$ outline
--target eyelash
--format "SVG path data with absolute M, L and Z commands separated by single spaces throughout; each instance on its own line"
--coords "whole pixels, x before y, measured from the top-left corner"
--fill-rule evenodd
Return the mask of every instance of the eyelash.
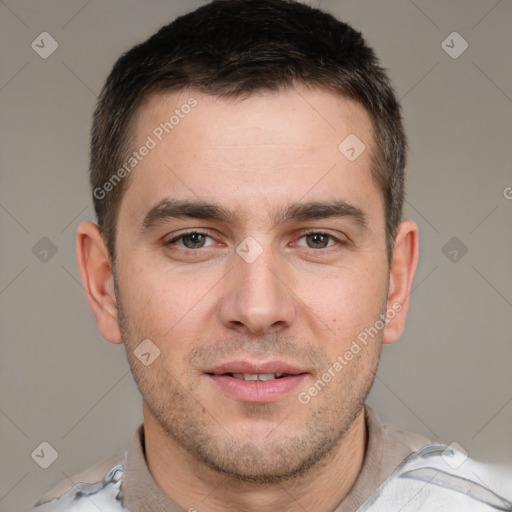
M 322 231 L 312 231 L 301 234 L 298 240 L 299 240 L 311 235 L 321 235 L 327 237 L 336 243 L 323 248 L 312 248 L 305 246 L 300 246 L 309 252 L 315 255 L 321 255 L 318 253 L 326 253 L 337 246 L 342 246 L 347 245 L 347 242 L 340 239 L 329 233 Z M 169 247 L 173 245 L 178 241 L 186 236 L 193 234 L 197 234 L 215 239 L 214 235 L 208 231 L 190 230 L 191 231 L 184 232 L 173 238 L 164 242 L 165 246 Z M 211 246 L 201 247 L 194 249 L 183 246 L 175 246 L 180 250 L 185 252 L 196 253 L 201 249 L 206 249 Z

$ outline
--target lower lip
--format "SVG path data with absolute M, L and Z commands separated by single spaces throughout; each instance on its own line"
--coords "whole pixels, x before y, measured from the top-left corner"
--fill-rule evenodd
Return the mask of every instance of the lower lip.
M 248 381 L 237 379 L 227 375 L 206 375 L 222 390 L 235 399 L 246 402 L 261 403 L 269 403 L 274 402 L 283 397 L 297 387 L 307 376 L 307 374 L 303 374 L 284 377 L 279 379 L 274 379 L 267 381 Z

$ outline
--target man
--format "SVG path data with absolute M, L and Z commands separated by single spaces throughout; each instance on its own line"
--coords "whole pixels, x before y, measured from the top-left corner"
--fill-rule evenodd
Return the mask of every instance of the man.
M 77 232 L 78 263 L 87 296 L 103 338 L 112 343 L 123 343 L 135 379 L 143 397 L 144 424 L 137 431 L 128 451 L 75 477 L 40 500 L 34 511 L 270 511 L 512 510 L 512 504 L 495 492 L 493 472 L 449 447 L 381 423 L 365 402 L 376 373 L 382 345 L 396 341 L 403 331 L 418 254 L 418 228 L 412 221 L 401 221 L 406 145 L 398 104 L 387 77 L 358 32 L 317 9 L 286 0 L 218 0 L 180 18 L 120 58 L 104 86 L 94 117 L 91 148 L 91 182 L 98 224 L 82 223 Z

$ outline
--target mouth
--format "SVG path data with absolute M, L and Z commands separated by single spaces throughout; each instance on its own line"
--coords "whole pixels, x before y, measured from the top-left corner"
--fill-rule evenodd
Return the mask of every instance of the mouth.
M 248 374 L 250 373 L 232 373 L 227 375 L 239 380 L 250 381 L 264 381 L 264 382 L 272 380 L 277 379 L 285 378 L 290 376 L 290 374 L 276 373 Z
M 284 362 L 276 361 L 261 363 L 252 363 L 241 361 L 221 365 L 209 370 L 204 373 L 217 388 L 232 398 L 242 402 L 265 403 L 275 402 L 284 397 L 300 384 L 308 376 L 309 372 Z

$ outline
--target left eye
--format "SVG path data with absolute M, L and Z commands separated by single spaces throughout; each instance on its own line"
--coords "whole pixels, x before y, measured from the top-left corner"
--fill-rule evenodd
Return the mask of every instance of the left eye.
M 206 244 L 207 238 L 213 241 L 212 237 L 206 234 L 198 232 L 192 232 L 188 233 L 182 234 L 166 243 L 169 244 L 174 244 L 181 240 L 181 245 L 189 249 L 196 249 L 204 247 L 213 244 Z
M 306 246 L 313 249 L 322 249 L 335 244 L 335 240 L 333 236 L 325 233 L 317 232 L 313 232 L 302 236 L 299 240 L 305 239 Z M 302 243 L 298 245 L 303 245 Z

